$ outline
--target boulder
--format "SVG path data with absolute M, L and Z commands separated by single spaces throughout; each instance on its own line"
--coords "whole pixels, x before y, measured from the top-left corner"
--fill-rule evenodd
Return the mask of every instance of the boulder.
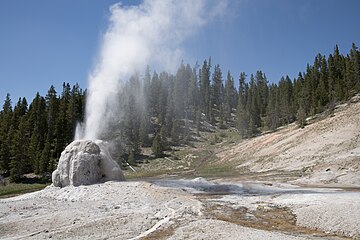
M 124 176 L 118 164 L 112 159 L 103 142 L 99 140 L 95 141 L 85 140 L 77 140 L 69 144 L 61 154 L 57 168 L 52 175 L 52 181 L 55 187 L 64 187 L 70 185 L 76 186 L 83 185 L 87 185 L 109 181 L 121 181 L 125 180 Z

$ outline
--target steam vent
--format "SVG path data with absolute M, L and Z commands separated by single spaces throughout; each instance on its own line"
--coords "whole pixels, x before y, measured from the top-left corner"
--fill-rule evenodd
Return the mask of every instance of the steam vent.
M 52 174 L 52 181 L 55 187 L 64 187 L 70 185 L 76 186 L 83 185 L 87 185 L 109 181 L 121 181 L 125 180 L 123 173 L 118 164 L 112 159 L 101 140 L 94 141 L 86 140 L 75 140 L 65 148 L 60 157 L 57 169 Z

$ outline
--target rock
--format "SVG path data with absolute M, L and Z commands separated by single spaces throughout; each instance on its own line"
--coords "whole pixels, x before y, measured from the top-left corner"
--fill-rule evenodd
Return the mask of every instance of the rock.
M 122 172 L 119 166 L 111 157 L 102 141 L 98 140 L 95 142 L 88 140 L 77 140 L 69 144 L 62 153 L 57 168 L 52 175 L 52 181 L 55 187 L 64 187 L 70 185 L 76 186 L 83 185 L 88 185 L 112 180 L 117 181 L 125 180 Z

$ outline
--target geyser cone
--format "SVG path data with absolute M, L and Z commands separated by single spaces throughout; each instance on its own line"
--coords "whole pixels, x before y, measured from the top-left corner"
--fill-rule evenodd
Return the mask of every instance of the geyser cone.
M 75 140 L 65 148 L 60 157 L 57 169 L 52 173 L 52 181 L 55 187 L 64 187 L 70 185 L 76 186 L 93 184 L 112 180 L 115 181 L 121 181 L 125 180 L 124 176 L 119 166 L 111 157 L 102 141 L 100 140 L 93 141 L 89 140 Z

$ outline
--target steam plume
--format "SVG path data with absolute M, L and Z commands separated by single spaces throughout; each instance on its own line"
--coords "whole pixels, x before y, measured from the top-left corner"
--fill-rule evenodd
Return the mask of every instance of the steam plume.
M 98 60 L 88 79 L 88 96 L 86 106 L 86 118 L 84 128 L 77 128 L 76 138 L 94 140 L 99 138 L 106 129 L 112 114 L 112 110 L 117 108 L 116 94 L 123 84 L 135 70 L 144 70 L 147 64 L 170 71 L 177 64 L 182 56 L 181 45 L 188 37 L 213 18 L 224 12 L 227 4 L 222 1 L 198 0 L 171 0 L 167 1 L 161 0 L 145 0 L 141 5 L 126 7 L 119 3 L 110 7 L 110 16 L 108 29 L 103 37 Z

